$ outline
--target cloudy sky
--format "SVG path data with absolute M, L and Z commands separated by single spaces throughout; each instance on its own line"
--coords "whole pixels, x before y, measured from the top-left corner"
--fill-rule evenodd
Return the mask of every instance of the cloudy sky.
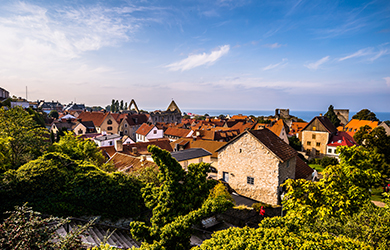
M 6 89 L 13 95 L 25 97 L 26 85 L 29 99 L 57 100 L 63 103 L 74 101 L 88 105 L 106 105 L 117 99 L 129 102 L 134 98 L 141 109 L 165 109 L 173 98 L 182 110 L 194 108 L 270 110 L 277 108 L 289 108 L 293 110 L 326 110 L 331 103 L 337 108 L 348 108 L 353 112 L 367 107 L 375 112 L 390 111 L 390 0 L 369 1 L 305 0 L 176 0 L 103 1 L 85 0 L 50 1 L 41 0 L 28 1 L 2 0 L 0 7 L 0 86 Z

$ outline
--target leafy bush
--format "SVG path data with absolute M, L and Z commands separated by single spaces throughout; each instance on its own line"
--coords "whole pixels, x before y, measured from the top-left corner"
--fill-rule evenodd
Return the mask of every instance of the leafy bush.
M 0 193 L 0 197 L 3 202 L 0 204 L 2 211 L 7 210 L 15 205 L 28 202 L 35 210 L 54 215 L 63 216 L 100 215 L 113 218 L 135 216 L 137 216 L 143 208 L 143 204 L 140 190 L 142 185 L 139 181 L 132 177 L 119 172 L 109 173 L 103 171 L 88 162 L 76 161 L 61 153 L 48 153 L 35 160 L 30 162 L 22 166 L 17 170 L 10 170 L 5 173 L 2 180 L 3 184 Z
M 262 206 L 265 208 L 271 208 L 272 206 L 272 205 L 260 202 L 258 203 L 254 203 L 252 204 L 252 208 L 257 212 L 259 212 Z

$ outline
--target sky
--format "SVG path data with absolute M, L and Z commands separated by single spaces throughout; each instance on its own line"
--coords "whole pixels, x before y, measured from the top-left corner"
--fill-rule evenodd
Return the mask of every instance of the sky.
M 2 0 L 0 7 L 0 86 L 16 96 L 25 97 L 27 85 L 29 100 L 59 101 L 64 104 L 74 102 L 105 107 L 114 99 L 129 102 L 134 99 L 140 109 L 150 110 L 167 108 L 173 98 L 181 110 L 200 109 L 272 110 L 276 108 L 288 108 L 292 110 L 327 110 L 328 106 L 355 111 L 367 108 L 375 112 L 390 112 L 390 0 L 367 1 L 353 0 L 347 1 L 325 0 L 192 0 L 172 1 L 166 0 L 112 1 L 80 0 L 48 1 L 42 0 L 28 1 Z

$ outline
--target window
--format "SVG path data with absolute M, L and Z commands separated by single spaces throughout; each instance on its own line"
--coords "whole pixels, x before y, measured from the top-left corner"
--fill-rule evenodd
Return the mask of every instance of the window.
M 306 152 L 307 155 L 310 155 L 310 151 L 311 153 L 310 149 L 307 149 Z
M 332 149 L 328 149 L 328 153 L 332 153 Z
M 123 132 L 126 134 L 129 132 L 126 130 Z
M 111 131 L 109 130 L 112 130 L 112 127 L 110 126 L 108 126 L 107 129 L 107 130 Z
M 313 131 L 316 131 L 316 127 L 313 127 Z
M 307 145 L 310 146 L 311 145 L 311 141 L 307 141 Z
M 228 182 L 229 178 L 229 173 L 227 172 L 223 172 L 223 180 L 226 182 Z
M 126 124 L 125 122 L 124 127 L 127 128 L 127 123 Z
M 316 145 L 318 147 L 320 147 L 321 143 L 319 142 L 317 142 Z
M 199 158 L 199 163 L 203 162 L 203 158 L 201 158 L 203 157 Z
M 111 125 L 112 124 L 112 120 L 110 118 L 107 122 L 107 124 Z
M 80 135 L 84 133 L 83 132 L 80 128 L 78 131 L 79 136 Z
M 317 149 L 316 151 L 316 156 L 319 156 L 320 154 L 320 153 Z
M 242 153 L 242 149 L 239 149 L 239 153 Z
M 254 185 L 254 178 L 253 177 L 249 177 L 248 175 L 247 180 L 247 184 Z
M 316 135 L 314 134 L 312 134 L 312 139 L 316 139 Z
M 157 134 L 157 130 L 153 130 L 155 131 L 152 133 Z
M 287 161 L 287 166 L 286 167 L 288 168 L 290 164 L 290 161 Z
M 189 167 L 188 166 L 188 161 L 184 161 L 183 166 L 185 168 Z
M 112 146 L 113 142 L 112 144 L 112 141 L 109 141 L 109 145 Z

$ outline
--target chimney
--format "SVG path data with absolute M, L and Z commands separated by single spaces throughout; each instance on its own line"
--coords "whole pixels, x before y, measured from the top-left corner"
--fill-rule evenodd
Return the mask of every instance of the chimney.
M 319 116 L 322 117 L 322 113 L 321 112 Z
M 122 152 L 123 150 L 123 143 L 121 139 L 117 140 L 115 142 L 115 150 L 118 152 Z
M 132 147 L 132 153 L 134 154 L 138 154 L 138 150 L 137 147 Z

